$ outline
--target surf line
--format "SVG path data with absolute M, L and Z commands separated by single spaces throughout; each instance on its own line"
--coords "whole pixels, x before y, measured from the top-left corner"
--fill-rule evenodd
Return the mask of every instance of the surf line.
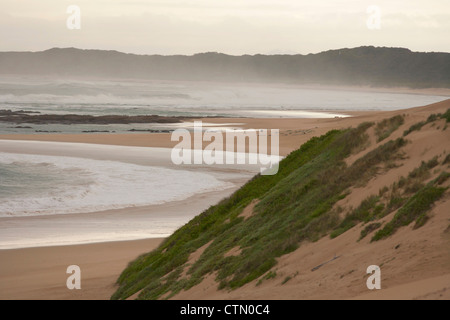
M 280 159 L 279 154 L 279 129 L 267 129 L 227 130 L 224 135 L 220 130 L 208 129 L 203 131 L 202 121 L 194 121 L 193 137 L 188 129 L 177 129 L 172 132 L 171 141 L 179 143 L 172 149 L 171 156 L 172 163 L 176 165 L 223 165 L 248 164 L 260 166 L 260 171 L 262 175 L 274 175 L 278 172 Z M 209 144 L 203 149 L 204 142 Z M 248 146 L 248 152 L 246 152 L 246 146 Z M 270 146 L 270 156 L 268 152 Z

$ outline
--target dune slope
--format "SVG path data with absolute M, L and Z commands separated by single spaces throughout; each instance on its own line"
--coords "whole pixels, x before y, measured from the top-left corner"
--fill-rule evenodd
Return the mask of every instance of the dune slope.
M 125 299 L 138 293 L 137 299 L 274 299 L 417 298 L 449 298 L 450 249 L 450 117 L 450 100 L 429 106 L 396 112 L 385 113 L 385 118 L 356 124 L 352 128 L 331 131 L 320 137 L 313 138 L 283 160 L 276 176 L 257 176 L 229 198 L 210 208 L 174 233 L 156 250 L 133 261 L 118 279 L 119 287 L 112 299 Z M 371 292 L 366 285 L 367 275 L 366 270 L 369 265 L 377 265 L 381 268 L 382 290 Z

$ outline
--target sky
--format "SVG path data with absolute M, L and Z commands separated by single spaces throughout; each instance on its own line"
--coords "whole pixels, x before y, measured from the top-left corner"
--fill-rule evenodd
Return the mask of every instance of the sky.
M 306 54 L 341 48 L 349 48 L 367 45 L 408 48 L 414 51 L 428 51 L 450 52 L 450 0 L 233 0 L 38 0 L 0 0 L 0 51 L 40 51 L 55 47 L 75 47 L 85 49 L 96 49 L 113 50 L 138 54 L 189 55 L 201 52 L 220 52 L 233 55 L 252 54 Z M 68 29 L 68 19 L 72 27 L 77 20 L 66 9 L 71 5 L 76 5 L 80 10 L 80 28 Z

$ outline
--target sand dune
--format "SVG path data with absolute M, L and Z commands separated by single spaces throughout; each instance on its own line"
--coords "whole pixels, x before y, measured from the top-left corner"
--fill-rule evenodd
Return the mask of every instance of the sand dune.
M 234 291 L 217 290 L 218 284 L 215 280 L 215 274 L 211 274 L 204 279 L 202 283 L 173 297 L 173 299 L 450 299 L 450 198 L 448 194 L 435 205 L 431 212 L 431 218 L 422 228 L 413 231 L 411 226 L 402 228 L 388 239 L 370 244 L 370 236 L 358 242 L 363 225 L 359 225 L 335 239 L 323 238 L 317 242 L 304 244 L 292 253 L 281 257 L 277 266 L 272 269 L 277 275 L 274 279 L 266 280 L 258 286 L 258 279 Z M 445 125 L 445 119 L 436 126 L 428 125 L 408 136 L 409 143 L 405 148 L 403 159 L 397 168 L 377 174 L 365 187 L 356 189 L 338 205 L 345 207 L 355 207 L 370 195 L 375 194 L 384 186 L 388 186 L 420 165 L 421 161 L 427 161 L 437 156 L 441 163 L 450 152 L 450 131 L 441 131 Z M 450 100 L 445 102 L 406 111 L 366 116 L 345 120 L 346 126 L 354 121 L 377 121 L 399 114 L 405 114 L 405 123 L 390 137 L 394 139 L 403 135 L 403 131 L 419 121 L 426 120 L 431 113 L 444 113 L 450 106 Z M 366 285 L 366 281 L 369 276 L 366 272 L 369 265 L 377 265 L 381 267 L 382 290 L 371 292 Z M 436 177 L 449 165 L 441 165 L 428 180 Z M 396 212 L 384 217 L 383 221 L 390 221 Z M 361 152 L 365 154 L 376 147 L 376 144 Z

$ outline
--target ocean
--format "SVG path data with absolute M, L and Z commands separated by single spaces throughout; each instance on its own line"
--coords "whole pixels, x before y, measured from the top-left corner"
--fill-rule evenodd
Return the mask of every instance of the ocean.
M 186 199 L 196 194 L 209 191 L 226 189 L 230 184 L 206 173 L 171 169 L 162 167 L 138 165 L 114 161 L 106 161 L 69 157 L 17 154 L 0 152 L 0 217 L 11 217 L 93 212 L 115 209 L 159 204 Z
M 88 81 L 18 78 L 4 78 L 0 79 L 0 109 L 16 111 L 22 110 L 47 114 L 65 114 L 69 113 L 93 115 L 134 115 L 189 116 L 257 117 L 328 117 L 345 116 L 345 111 L 378 110 L 393 110 L 425 105 L 444 100 L 443 96 L 394 93 L 370 92 L 343 90 L 323 90 L 309 89 L 292 85 L 272 85 L 183 82 L 167 82 L 126 80 L 108 81 L 104 80 Z M 48 125 L 0 123 L 0 133 L 28 133 L 45 132 L 80 133 L 89 131 L 129 132 L 134 130 L 157 129 L 170 129 L 170 127 L 155 124 L 105 125 Z

